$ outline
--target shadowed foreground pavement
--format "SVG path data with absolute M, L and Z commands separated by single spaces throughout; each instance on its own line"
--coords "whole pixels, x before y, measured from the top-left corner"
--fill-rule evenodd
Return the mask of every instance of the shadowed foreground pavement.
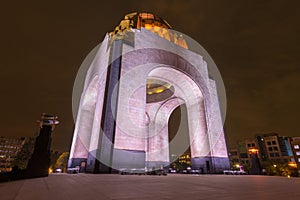
M 140 199 L 144 200 L 149 199 L 197 199 L 214 200 L 216 199 L 229 200 L 237 199 L 250 200 L 258 199 L 265 200 L 300 199 L 300 178 L 273 177 L 263 176 L 202 175 L 197 176 L 191 175 L 183 175 L 153 176 L 123 175 L 103 175 L 81 174 L 53 174 L 46 178 L 38 178 L 4 183 L 0 183 L 0 200 L 24 200 L 46 200 L 50 199 L 65 200 L 88 199 L 86 200 L 127 199 Z

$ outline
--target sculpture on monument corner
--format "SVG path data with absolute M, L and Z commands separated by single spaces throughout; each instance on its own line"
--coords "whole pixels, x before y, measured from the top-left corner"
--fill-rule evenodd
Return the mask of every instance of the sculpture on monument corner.
M 83 72 L 85 80 L 81 82 L 84 86 L 78 99 L 78 112 L 76 116 L 75 127 L 68 168 L 80 167 L 80 172 L 99 173 L 111 173 L 115 171 L 138 169 L 158 169 L 169 166 L 172 161 L 169 156 L 169 148 L 176 140 L 176 136 L 169 143 L 168 136 L 168 121 L 171 114 L 178 106 L 185 105 L 187 109 L 189 137 L 193 169 L 200 169 L 205 173 L 218 173 L 229 168 L 229 162 L 223 128 L 221 105 L 219 101 L 220 96 L 217 90 L 218 85 L 214 79 L 212 72 L 217 70 L 214 63 L 208 54 L 199 44 L 180 33 L 173 30 L 166 21 L 150 13 L 130 13 L 124 18 L 114 31 L 106 35 L 102 44 L 98 46 L 95 54 L 89 62 L 84 62 L 89 66 L 88 70 Z M 177 148 L 184 152 L 189 147 L 178 144 Z M 199 48 L 193 51 L 193 45 Z M 77 89 L 76 84 L 73 91 Z
M 29 178 L 34 177 L 43 177 L 48 176 L 49 172 L 50 160 L 51 136 L 52 131 L 54 131 L 55 127 L 59 124 L 58 117 L 56 116 L 43 113 L 41 116 L 40 120 L 36 121 L 39 123 L 39 134 L 37 138 L 36 139 L 33 153 L 29 161 L 27 166 L 26 173 Z

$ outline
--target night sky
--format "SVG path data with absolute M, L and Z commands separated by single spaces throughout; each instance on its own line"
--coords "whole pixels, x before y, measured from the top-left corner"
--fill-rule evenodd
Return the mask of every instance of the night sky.
M 225 126 L 226 135 L 229 146 L 233 146 L 237 140 L 250 138 L 257 133 L 268 132 L 277 132 L 282 135 L 291 136 L 300 136 L 300 105 L 300 14 L 298 1 L 268 0 L 236 0 L 228 1 L 220 0 L 216 1 L 208 0 L 178 0 L 136 1 L 130 0 L 98 1 L 37 1 L 29 0 L 27 1 L 7 1 L 1 5 L 0 19 L 1 29 L 0 91 L 1 95 L 0 110 L 1 131 L 0 136 L 33 136 L 37 131 L 36 121 L 42 112 L 46 112 L 59 115 L 61 123 L 53 134 L 52 148 L 61 151 L 69 151 L 73 131 L 73 123 L 71 107 L 72 103 L 72 88 L 77 71 L 86 55 L 98 44 L 102 41 L 106 33 L 113 30 L 125 14 L 137 11 L 145 11 L 152 12 L 168 21 L 176 30 L 186 34 L 198 41 L 209 53 L 217 65 L 221 73 L 227 94 L 227 114 Z

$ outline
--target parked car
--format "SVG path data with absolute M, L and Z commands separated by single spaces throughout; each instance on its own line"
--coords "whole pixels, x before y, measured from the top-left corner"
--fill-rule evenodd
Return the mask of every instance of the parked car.
M 68 168 L 67 171 L 68 174 L 78 174 L 79 172 L 79 165 L 78 167 L 72 168 Z
M 64 171 L 60 168 L 56 168 L 53 172 L 54 173 L 62 173 Z

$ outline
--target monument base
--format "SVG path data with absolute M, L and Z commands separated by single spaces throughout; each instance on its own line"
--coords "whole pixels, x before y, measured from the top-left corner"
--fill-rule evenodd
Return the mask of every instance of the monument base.
M 205 174 L 214 173 L 223 173 L 223 170 L 228 169 L 230 169 L 230 166 L 229 159 L 224 157 L 206 157 L 202 158 L 192 158 L 192 169 L 196 169 L 201 170 L 202 173 L 207 173 Z
M 113 159 L 112 168 L 115 170 L 123 170 L 140 169 L 144 169 L 145 167 L 145 161 L 146 155 L 145 151 L 134 150 L 114 149 L 113 155 Z

